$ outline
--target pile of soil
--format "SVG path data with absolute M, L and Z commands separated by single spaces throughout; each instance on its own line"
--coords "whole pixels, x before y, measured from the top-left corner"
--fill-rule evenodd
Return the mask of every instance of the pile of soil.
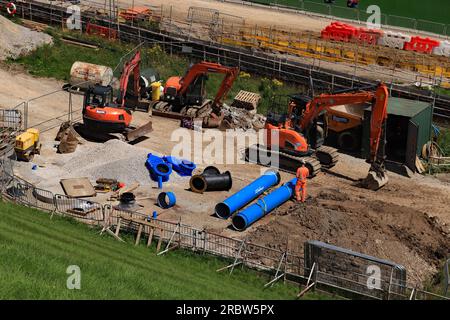
M 47 34 L 31 30 L 12 22 L 6 18 L 0 15 L 0 62 L 9 58 L 14 59 L 27 54 L 39 47 L 45 44 L 51 44 L 53 40 L 51 36 Z
M 440 264 L 448 255 L 450 251 L 450 235 L 436 219 L 416 210 L 402 206 L 362 197 L 353 197 L 335 189 L 326 189 L 319 192 L 316 197 L 308 199 L 305 205 L 291 202 L 274 212 L 275 217 L 268 224 L 260 226 L 249 235 L 249 239 L 255 243 L 268 243 L 273 247 L 281 250 L 285 249 L 288 236 L 290 243 L 294 242 L 295 246 L 288 248 L 303 254 L 303 243 L 308 240 L 317 240 L 392 261 L 404 265 L 408 271 L 408 281 L 416 284 L 421 283 L 440 271 Z

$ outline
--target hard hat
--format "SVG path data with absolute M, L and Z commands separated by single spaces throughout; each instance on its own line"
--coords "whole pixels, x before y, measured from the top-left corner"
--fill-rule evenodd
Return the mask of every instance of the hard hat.
M 303 166 L 304 165 L 306 164 L 305 160 L 301 159 L 300 162 Z

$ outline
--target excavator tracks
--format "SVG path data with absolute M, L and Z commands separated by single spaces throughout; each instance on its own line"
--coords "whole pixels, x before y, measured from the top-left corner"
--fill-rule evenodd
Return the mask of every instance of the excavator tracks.
M 212 101 L 207 99 L 201 106 L 191 106 L 193 105 L 183 107 L 178 114 L 183 117 L 198 118 L 208 117 L 211 113 L 212 109 Z M 173 109 L 172 105 L 166 102 L 160 101 L 153 105 L 153 109 L 160 112 L 162 114 L 167 113 L 167 115 L 177 113 Z
M 292 155 L 282 152 L 277 151 L 269 150 L 263 146 L 259 145 L 253 145 L 245 150 L 245 159 L 247 162 L 251 162 L 270 167 L 277 164 L 262 162 L 260 158 L 260 152 L 265 152 L 267 156 L 267 159 L 269 159 L 274 155 L 278 154 L 279 158 L 279 162 L 277 166 L 280 171 L 282 171 L 295 174 L 297 170 L 301 165 L 301 161 L 304 160 L 310 172 L 310 177 L 316 176 L 321 170 L 321 165 L 318 159 L 310 156 L 296 156 Z M 257 160 L 255 161 L 254 157 L 250 157 L 250 155 L 257 155 Z
M 321 146 L 315 150 L 315 156 L 319 161 L 323 167 L 327 168 L 331 168 L 335 166 L 339 159 L 339 155 L 337 149 L 331 147 L 325 146 Z

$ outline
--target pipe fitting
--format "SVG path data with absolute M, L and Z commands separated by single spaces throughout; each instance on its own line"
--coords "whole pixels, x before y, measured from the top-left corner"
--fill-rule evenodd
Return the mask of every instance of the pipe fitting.
M 162 192 L 158 195 L 157 200 L 157 202 L 158 206 L 164 209 L 167 209 L 173 207 L 176 203 L 176 198 L 174 193 L 172 192 Z
M 202 193 L 208 191 L 229 191 L 232 186 L 232 181 L 231 172 L 227 171 L 221 174 L 217 168 L 213 166 L 208 166 L 203 172 L 203 173 L 198 175 L 194 175 L 190 180 L 190 187 L 191 191 L 198 193 Z

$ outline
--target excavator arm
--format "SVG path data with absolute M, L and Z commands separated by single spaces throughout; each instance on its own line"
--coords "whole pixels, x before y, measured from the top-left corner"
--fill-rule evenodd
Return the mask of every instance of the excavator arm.
M 118 101 L 123 109 L 125 106 L 125 98 L 128 86 L 129 81 L 129 77 L 133 74 L 133 89 L 136 94 L 139 94 L 140 90 L 139 80 L 140 76 L 140 70 L 141 54 L 139 50 L 135 54 L 132 59 L 131 59 L 125 63 L 120 79 L 120 93 L 118 99 Z
M 323 94 L 316 97 L 307 104 L 305 109 L 298 124 L 302 132 L 309 129 L 315 119 L 323 112 L 334 106 L 348 104 L 363 104 L 368 102 L 372 103 L 372 112 L 370 130 L 370 155 L 369 160 L 371 164 L 371 168 L 368 176 L 363 183 L 367 188 L 374 189 L 378 189 L 387 182 L 387 176 L 385 175 L 384 164 L 385 157 L 384 150 L 384 143 L 385 123 L 387 118 L 388 90 L 385 84 L 381 83 L 372 91 L 358 91 L 350 93 L 332 94 Z M 293 127 L 293 119 L 294 107 L 290 107 L 289 112 L 289 117 L 285 126 Z
M 213 110 L 220 107 L 224 98 L 229 92 L 235 80 L 239 73 L 239 68 L 235 67 L 227 67 L 216 63 L 212 63 L 203 61 L 192 66 L 184 77 L 180 81 L 181 86 L 178 93 L 182 95 L 186 94 L 190 86 L 199 76 L 208 74 L 209 73 L 216 73 L 225 74 L 225 78 L 224 78 L 214 100 L 213 105 Z
M 222 105 L 223 100 L 227 95 L 231 89 L 233 84 L 237 77 L 239 73 L 239 68 L 235 67 L 236 68 L 227 68 L 226 76 L 222 82 L 214 100 L 213 107 L 217 107 Z
M 233 82 L 236 77 L 238 72 L 238 68 L 232 68 L 220 65 L 220 64 L 203 61 L 194 65 L 190 68 L 186 74 L 180 81 L 181 87 L 178 94 L 185 94 L 189 88 L 189 87 L 199 76 L 208 74 L 209 73 L 219 73 L 226 74 L 228 79 L 228 75 L 234 74 Z
M 347 104 L 357 104 L 372 103 L 372 111 L 370 137 L 371 160 L 375 159 L 382 133 L 383 125 L 387 118 L 388 89 L 383 83 L 377 86 L 376 91 L 366 91 L 350 93 L 334 94 L 323 94 L 316 97 L 308 103 L 299 124 L 302 132 L 308 129 L 316 118 L 324 111 L 328 110 L 330 107 Z M 293 128 L 292 124 L 289 125 Z

